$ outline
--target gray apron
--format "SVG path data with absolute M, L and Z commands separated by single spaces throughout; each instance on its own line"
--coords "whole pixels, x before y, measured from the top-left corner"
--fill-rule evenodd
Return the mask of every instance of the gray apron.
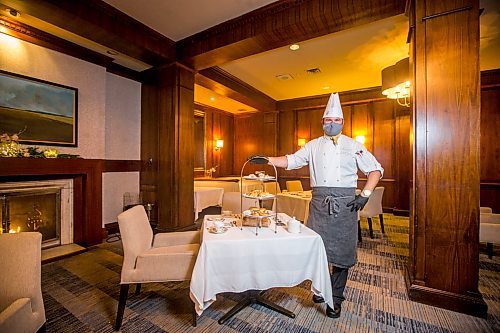
M 356 264 L 357 256 L 357 211 L 351 212 L 351 207 L 346 207 L 347 203 L 355 199 L 355 188 L 325 187 L 314 187 L 312 193 L 312 199 L 310 203 L 310 210 L 307 222 L 307 226 L 318 233 L 322 237 L 329 262 L 338 267 L 345 268 L 351 267 Z

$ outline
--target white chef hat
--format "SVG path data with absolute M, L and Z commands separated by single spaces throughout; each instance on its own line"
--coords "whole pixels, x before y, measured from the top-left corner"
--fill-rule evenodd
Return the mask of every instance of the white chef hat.
M 339 118 L 343 118 L 343 114 L 340 102 L 338 93 L 332 93 L 330 97 L 324 112 L 323 118 L 329 117 L 333 118 L 337 117 Z

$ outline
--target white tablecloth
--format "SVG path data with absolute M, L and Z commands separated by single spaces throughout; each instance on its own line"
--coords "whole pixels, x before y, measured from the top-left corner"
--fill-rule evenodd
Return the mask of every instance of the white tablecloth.
M 309 213 L 309 206 L 311 199 L 311 191 L 303 191 L 301 192 L 290 192 L 278 194 L 276 199 L 278 212 L 284 213 L 290 216 L 295 216 L 295 218 L 307 224 L 307 220 Z M 273 206 L 273 210 L 277 209 Z
M 195 220 L 199 219 L 198 218 L 198 214 L 205 208 L 212 206 L 221 206 L 222 204 L 224 189 L 215 187 L 194 187 L 194 204 Z
M 322 295 L 328 304 L 333 308 L 333 301 L 326 252 L 321 237 L 306 226 L 302 226 L 302 232 L 298 234 L 291 234 L 283 227 L 278 227 L 278 233 L 274 233 L 274 226 L 259 229 L 259 234 L 255 236 L 255 228 L 244 227 L 242 231 L 239 227 L 231 227 L 224 234 L 211 234 L 206 229 L 214 223 L 208 220 L 216 216 L 204 216 L 203 239 L 193 272 L 190 287 L 190 294 L 199 315 L 215 300 L 218 293 L 227 292 L 241 292 L 252 289 L 259 290 L 266 290 L 273 287 L 293 287 L 308 279 L 312 281 L 311 288 L 315 294 Z M 284 214 L 279 214 L 282 221 L 290 218 Z

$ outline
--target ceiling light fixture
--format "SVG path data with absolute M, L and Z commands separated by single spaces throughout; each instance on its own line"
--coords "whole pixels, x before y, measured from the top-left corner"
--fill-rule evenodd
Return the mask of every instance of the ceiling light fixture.
M 409 58 L 405 58 L 395 63 L 397 64 L 384 68 L 382 71 L 382 94 L 386 96 L 390 99 L 396 99 L 399 105 L 407 107 L 411 106 L 410 105 L 410 92 L 409 69 Z
M 210 97 L 210 101 L 215 101 L 215 97 Z
M 11 16 L 15 17 L 20 16 L 20 15 L 17 10 L 13 9 L 7 9 L 7 11 Z
M 330 86 L 326 86 L 322 87 L 323 90 L 327 90 L 330 89 Z
M 111 50 L 107 50 L 106 53 L 110 55 L 118 55 L 119 53 L 117 51 Z
M 294 44 L 290 45 L 289 49 L 293 51 L 299 50 L 300 48 L 301 47 L 297 44 Z

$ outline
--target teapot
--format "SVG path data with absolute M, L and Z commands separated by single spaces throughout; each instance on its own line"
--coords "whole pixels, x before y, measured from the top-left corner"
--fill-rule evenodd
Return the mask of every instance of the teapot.
M 288 232 L 293 233 L 300 233 L 301 231 L 301 222 L 295 219 L 295 216 L 289 220 L 287 224 L 287 228 Z

